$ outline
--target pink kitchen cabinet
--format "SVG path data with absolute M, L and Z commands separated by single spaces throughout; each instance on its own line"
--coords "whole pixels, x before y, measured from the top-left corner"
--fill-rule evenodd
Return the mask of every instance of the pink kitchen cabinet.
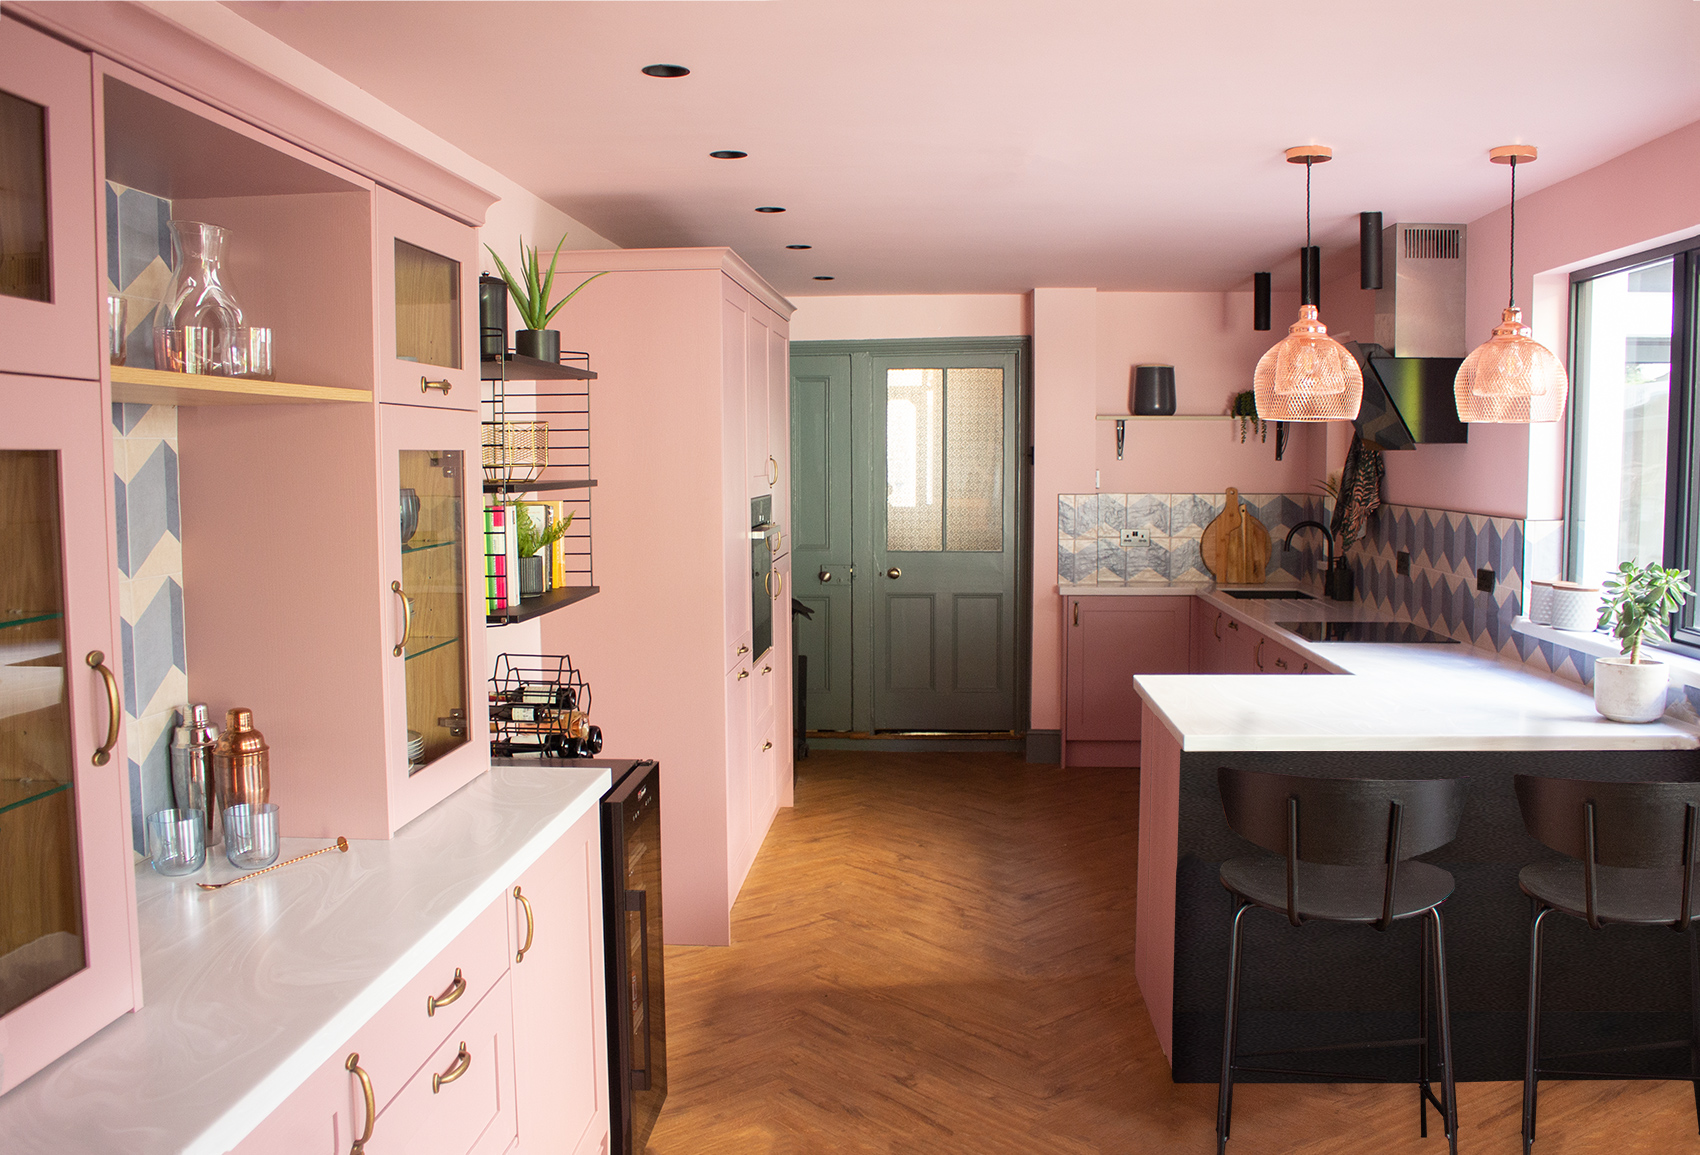
M 1137 766 L 1141 724 L 1141 701 L 1132 683 L 1136 674 L 1182 674 L 1190 672 L 1191 597 L 1145 596 L 1083 596 L 1064 599 L 1064 651 L 1065 693 L 1063 735 L 1063 765 Z
M 376 217 L 379 399 L 388 403 L 477 411 L 480 397 L 480 365 L 477 335 L 478 273 L 489 257 L 482 259 L 476 230 L 381 187 L 375 197 Z M 499 242 L 496 247 L 512 268 L 518 255 Z
M 105 304 L 99 289 L 91 58 L 10 18 L 0 17 L 0 188 L 7 192 L 0 206 L 0 334 L 0 372 L 93 380 L 100 375 Z
M 522 1150 L 542 1153 L 596 1151 L 608 1136 L 607 1036 L 602 919 L 600 814 L 594 807 L 525 873 L 507 899 L 514 1019 L 518 1132 Z

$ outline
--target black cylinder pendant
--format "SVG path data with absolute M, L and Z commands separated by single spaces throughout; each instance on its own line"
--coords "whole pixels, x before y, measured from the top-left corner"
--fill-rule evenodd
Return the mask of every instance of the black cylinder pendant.
M 1360 288 L 1367 290 L 1379 290 L 1382 286 L 1382 245 L 1383 225 L 1381 212 L 1360 212 Z
M 1320 246 L 1309 246 L 1300 249 L 1301 265 L 1301 305 L 1311 305 L 1320 307 Z
M 1271 327 L 1271 272 L 1256 272 L 1254 276 L 1254 329 L 1258 331 L 1268 331 Z

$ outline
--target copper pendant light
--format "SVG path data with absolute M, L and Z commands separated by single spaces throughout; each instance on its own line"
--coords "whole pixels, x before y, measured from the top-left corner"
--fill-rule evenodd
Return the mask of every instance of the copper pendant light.
M 1455 399 L 1460 420 L 1471 423 L 1549 423 L 1561 420 L 1568 391 L 1567 371 L 1552 352 L 1534 340 L 1515 302 L 1515 177 L 1517 164 L 1535 161 L 1538 151 L 1529 145 L 1509 145 L 1490 150 L 1491 161 L 1511 166 L 1510 289 L 1508 304 L 1490 339 L 1473 350 L 1463 362 L 1455 378 Z
M 1309 421 L 1352 420 L 1358 416 L 1363 390 L 1362 372 L 1353 356 L 1328 334 L 1318 316 L 1316 276 L 1307 274 L 1299 316 L 1285 337 L 1262 356 L 1253 375 L 1258 418 L 1267 421 Z M 1313 260 L 1311 241 L 1311 167 L 1332 159 L 1331 148 L 1311 145 L 1286 149 L 1288 163 L 1306 165 L 1306 261 Z

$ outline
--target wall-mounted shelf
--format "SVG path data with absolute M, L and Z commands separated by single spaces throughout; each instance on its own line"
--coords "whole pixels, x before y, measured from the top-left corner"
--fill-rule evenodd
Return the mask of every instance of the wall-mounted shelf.
M 1116 460 L 1123 460 L 1125 445 L 1126 423 L 1130 421 L 1141 422 L 1166 422 L 1185 421 L 1222 422 L 1233 421 L 1233 417 L 1226 415 L 1198 415 L 1192 414 L 1160 415 L 1100 414 L 1095 417 L 1100 421 L 1114 421 L 1116 426 Z
M 536 597 L 523 599 L 520 605 L 509 608 L 501 613 L 487 615 L 487 625 L 507 625 L 527 621 L 580 601 L 599 592 L 599 586 L 569 586 L 555 589 Z
M 481 379 L 487 381 L 596 380 L 598 374 L 588 369 L 588 355 L 580 353 L 562 353 L 562 363 L 553 363 L 511 352 L 505 356 L 505 363 L 491 355 L 481 361 Z M 582 358 L 585 363 L 581 365 L 572 363 Z
M 574 480 L 547 480 L 524 483 L 512 482 L 494 482 L 486 480 L 483 485 L 483 492 L 493 494 L 507 494 L 534 493 L 592 488 L 597 486 L 597 481 L 593 479 L 576 479 Z
M 372 402 L 370 390 L 193 374 L 113 365 L 111 369 L 112 399 L 117 402 L 142 404 L 186 405 L 244 404 L 299 404 L 329 402 Z

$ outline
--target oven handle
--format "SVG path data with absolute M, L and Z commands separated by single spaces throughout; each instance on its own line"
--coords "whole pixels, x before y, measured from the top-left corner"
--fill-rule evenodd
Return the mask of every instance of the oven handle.
M 626 911 L 636 911 L 639 915 L 641 974 L 641 1000 L 644 1018 L 643 1047 L 643 1063 L 641 1068 L 633 1067 L 633 1090 L 650 1090 L 651 1040 L 653 1026 L 651 1019 L 650 996 L 648 973 L 649 945 L 647 910 L 647 892 L 641 889 L 625 891 Z

